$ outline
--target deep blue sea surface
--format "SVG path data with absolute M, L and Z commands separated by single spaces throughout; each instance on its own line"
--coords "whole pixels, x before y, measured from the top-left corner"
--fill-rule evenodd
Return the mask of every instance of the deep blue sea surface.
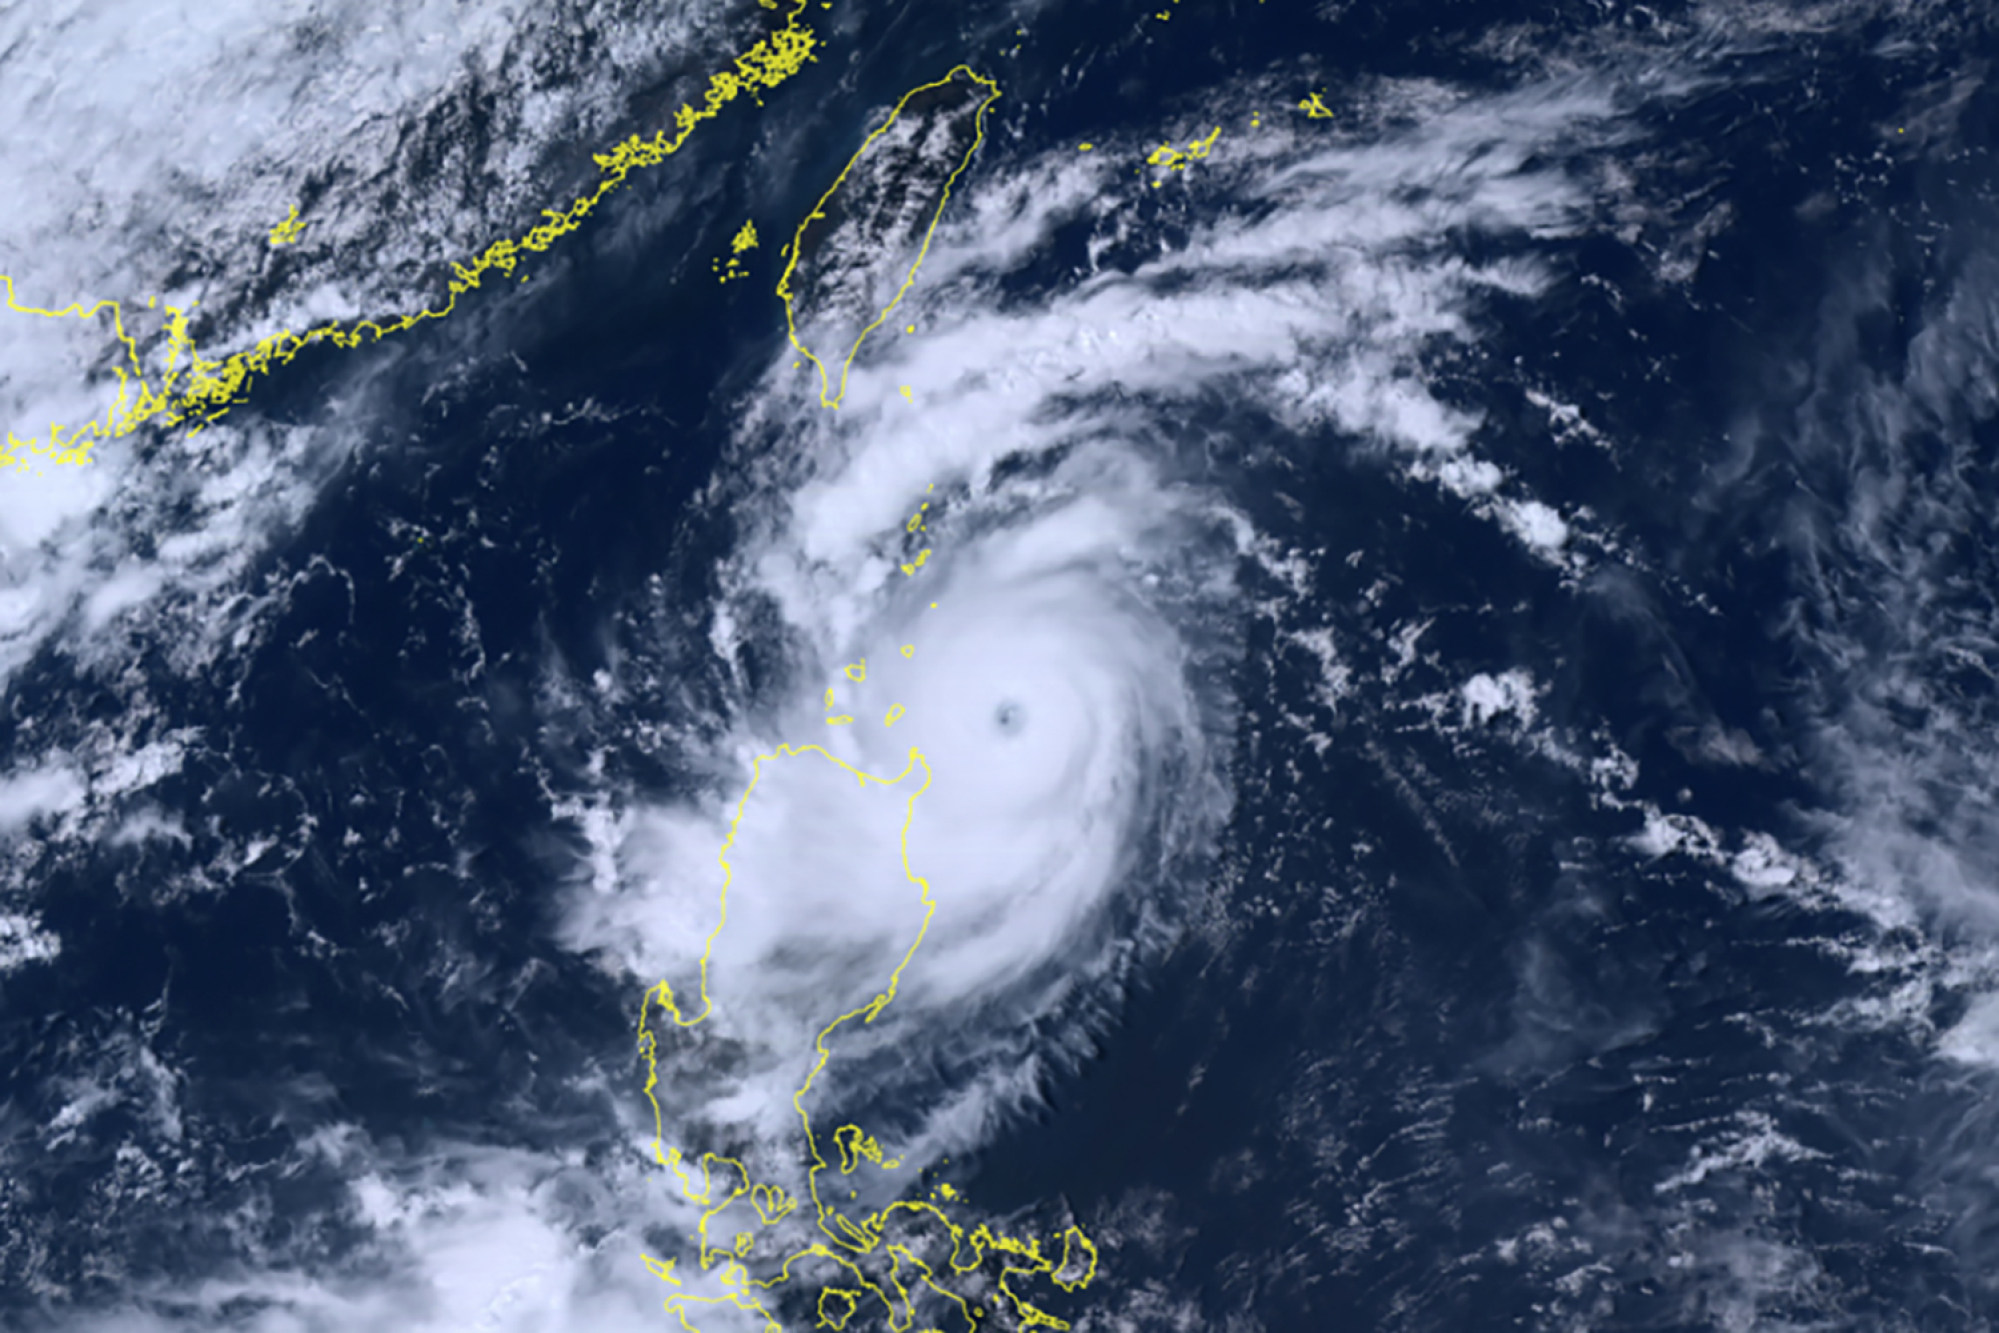
M 993 978 L 916 977 L 906 1025 L 826 1094 L 966 1197 L 969 1220 L 1051 1235 L 1074 1222 L 1101 1247 L 1093 1283 L 1036 1298 L 1080 1330 L 1975 1329 L 1999 1324 L 1999 847 L 1994 544 L 1999 366 L 1996 31 L 1976 6 L 1168 3 L 1168 19 L 1110 4 L 829 9 L 818 64 L 627 189 L 519 285 L 392 345 L 306 358 L 259 388 L 231 425 L 346 440 L 237 578 L 47 642 L 0 689 L 8 773 L 79 772 L 76 806 L 7 816 L 7 900 L 61 948 L 0 971 L 0 1324 L 25 1329 L 672 1328 L 637 1257 L 686 1245 L 648 1134 L 634 1026 L 651 965 L 684 965 L 693 903 L 753 753 L 799 735 L 830 672 L 903 612 L 874 568 L 930 495 L 939 583 L 1036 654 L 921 686 L 974 710 L 1022 698 L 1076 732 L 1056 815 L 963 843 L 968 874 L 1046 836 L 1051 890 L 1027 870 L 963 954 Z M 963 61 L 1004 92 L 908 302 L 858 360 L 855 401 L 828 415 L 789 370 L 778 248 L 897 96 Z M 748 1026 L 674 1058 L 688 1140 L 796 1154 L 754 1102 L 763 1038 Z M 710 267 L 747 216 L 764 235 L 752 281 L 717 284 Z M 1218 125 L 1214 151 L 1175 173 L 1144 162 Z M 799 908 L 797 950 L 840 933 Z

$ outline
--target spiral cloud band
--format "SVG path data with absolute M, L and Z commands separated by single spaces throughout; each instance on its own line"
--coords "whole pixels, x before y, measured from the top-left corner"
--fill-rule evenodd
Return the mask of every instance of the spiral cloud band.
M 904 1042 L 992 1075 L 1023 1021 L 1055 1012 L 1118 953 L 1107 919 L 1122 898 L 1140 917 L 1170 915 L 1142 853 L 1196 854 L 1226 810 L 1187 648 L 1158 592 L 1166 583 L 1147 559 L 1174 550 L 1190 526 L 1158 493 L 1131 487 L 1146 474 L 1083 451 L 1022 494 L 959 495 L 952 518 L 923 522 L 924 562 L 841 599 L 809 598 L 847 633 L 814 642 L 793 699 L 737 743 L 758 752 L 745 794 L 702 815 L 662 813 L 649 828 L 666 831 L 640 893 L 663 900 L 646 933 L 685 1014 L 712 1000 L 706 1039 L 736 1043 L 745 1059 L 696 1114 L 726 1138 L 728 1123 L 780 1140 L 795 1121 L 790 1098 L 815 1065 L 814 1033 L 893 983 L 895 999 L 866 1033 L 845 1030 L 821 1088 L 830 1096 L 893 1105 L 908 1133 L 945 1151 L 951 1136 L 912 1109 L 950 1105 L 970 1133 L 996 1112 L 967 1087 L 939 1088 L 866 1059 L 866 1075 L 843 1080 L 840 1059 Z M 761 590 L 803 596 L 803 588 L 763 582 Z M 705 1081 L 691 1070 L 668 1099 Z
M 631 801 L 599 848 L 598 892 L 577 898 L 570 943 L 603 951 L 642 986 L 665 980 L 678 1013 L 700 1022 L 657 1028 L 657 1142 L 693 1161 L 713 1152 L 798 1194 L 809 1185 L 799 1143 L 817 1127 L 858 1124 L 901 1171 L 841 1181 L 878 1208 L 950 1154 L 987 1145 L 1105 1021 L 1134 965 L 1185 927 L 1233 801 L 1228 764 L 1234 714 L 1222 683 L 1244 649 L 1239 578 L 1247 565 L 1281 586 L 1288 562 L 1231 503 L 1209 441 L 1186 424 L 1204 396 L 1225 393 L 1294 432 L 1346 431 L 1377 441 L 1415 478 L 1439 484 L 1552 558 L 1566 558 L 1531 496 L 1470 448 L 1475 422 L 1398 370 L 1437 340 L 1468 336 L 1461 311 L 1481 290 L 1533 291 L 1541 277 L 1530 260 L 1433 261 L 1418 242 L 1449 220 L 1497 230 L 1562 227 L 1575 191 L 1558 173 L 1521 182 L 1529 145 L 1599 111 L 1590 99 L 1527 97 L 1506 108 L 1505 150 L 1452 173 L 1474 128 L 1463 111 L 1445 111 L 1396 157 L 1407 202 L 1383 203 L 1382 160 L 1345 146 L 1264 160 L 1248 149 L 1226 184 L 1270 211 L 1197 228 L 1183 248 L 1048 281 L 1039 305 L 999 301 L 998 288 L 1034 270 L 1049 234 L 1103 211 L 1103 245 L 1120 244 L 1092 162 L 1042 158 L 967 199 L 968 216 L 938 231 L 919 287 L 851 370 L 839 411 L 818 410 L 816 386 L 790 356 L 776 359 L 744 406 L 714 505 L 736 524 L 706 628 L 734 691 L 722 727 L 704 734 L 713 781 L 697 800 Z M 662 1210 L 695 1230 L 699 1204 L 667 1199 Z

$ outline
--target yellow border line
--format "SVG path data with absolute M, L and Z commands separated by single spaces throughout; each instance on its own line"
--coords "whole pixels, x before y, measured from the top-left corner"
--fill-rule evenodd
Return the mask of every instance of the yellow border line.
M 796 0 L 783 25 L 736 58 L 731 67 L 711 75 L 700 106 L 685 104 L 676 112 L 673 132 L 663 129 L 647 140 L 636 134 L 594 159 L 603 174 L 594 190 L 577 198 L 567 209 L 543 209 L 545 220 L 523 236 L 496 241 L 468 263 L 453 263 L 445 305 L 396 316 L 324 325 L 301 334 L 286 330 L 262 339 L 252 348 L 213 362 L 202 358 L 187 331 L 187 311 L 168 305 L 167 364 L 158 388 L 149 380 L 135 341 L 126 333 L 120 303 L 105 300 L 86 307 L 80 301 L 57 312 L 18 303 L 12 278 L 0 273 L 10 311 L 53 318 L 88 317 L 108 307 L 129 366 L 114 368 L 120 385 L 114 402 L 101 416 L 75 428 L 51 422 L 48 443 L 8 433 L 0 454 L 0 470 L 25 468 L 31 456 L 48 457 L 59 463 L 84 464 L 96 443 L 129 435 L 156 418 L 169 427 L 192 425 L 195 434 L 240 404 L 257 381 L 319 342 L 350 349 L 452 314 L 461 295 L 478 289 L 490 273 L 512 274 L 526 254 L 544 252 L 559 238 L 577 229 L 605 198 L 623 185 L 633 172 L 654 166 L 679 151 L 696 129 L 747 92 L 756 101 L 816 59 L 817 36 L 801 20 L 810 0 Z M 190 360 L 184 372 L 175 368 L 183 350 Z
M 1082 1291 L 1096 1275 L 1097 1247 L 1078 1226 L 1059 1232 L 1060 1255 L 1044 1253 L 1041 1242 L 999 1234 L 983 1224 L 969 1234 L 933 1202 L 903 1199 L 856 1223 L 821 1196 L 821 1177 L 829 1167 L 804 1102 L 832 1055 L 828 1041 L 836 1030 L 856 1019 L 869 1024 L 895 999 L 903 973 L 923 943 L 937 908 L 931 884 L 909 864 L 908 842 L 918 799 L 929 789 L 935 773 L 914 746 L 903 770 L 892 779 L 865 773 L 816 744 L 784 745 L 753 760 L 752 772 L 718 859 L 725 872 L 718 922 L 706 941 L 699 966 L 700 1011 L 684 1016 L 668 982 L 662 980 L 645 993 L 638 1026 L 639 1045 L 648 1068 L 644 1090 L 655 1120 L 654 1159 L 675 1173 L 684 1197 L 704 1207 L 695 1234 L 703 1271 L 722 1261 L 720 1280 L 729 1295 L 702 1297 L 676 1290 L 665 1303 L 690 1333 L 699 1331 L 685 1319 L 688 1305 L 727 1304 L 764 1316 L 768 1333 L 781 1333 L 781 1325 L 757 1295 L 790 1280 L 791 1265 L 807 1257 L 828 1260 L 843 1269 L 861 1290 L 826 1287 L 821 1293 L 820 1327 L 842 1328 L 864 1293 L 881 1302 L 893 1328 L 906 1328 L 915 1315 L 910 1289 L 896 1277 L 905 1261 L 921 1269 L 921 1284 L 956 1304 L 973 1327 L 984 1311 L 938 1282 L 936 1271 L 902 1246 L 883 1244 L 889 1218 L 898 1213 L 925 1215 L 943 1225 L 952 1239 L 951 1271 L 970 1274 L 994 1254 L 1009 1256 L 997 1285 L 1025 1326 L 1062 1330 L 1070 1327 L 1012 1289 L 1015 1279 L 1047 1276 L 1065 1291 Z M 744 1232 L 727 1247 L 711 1244 L 710 1223 L 733 1203 L 745 1197 L 765 1225 L 790 1213 L 797 1205 L 780 1187 L 755 1182 L 742 1160 L 708 1152 L 689 1170 L 679 1149 L 664 1146 L 663 1112 L 655 1094 L 658 1083 L 658 1038 L 647 1017 L 655 1005 L 679 1028 L 695 1027 L 713 1012 L 707 977 L 713 949 L 726 923 L 733 869 L 727 858 L 767 761 L 816 754 L 862 784 L 898 785 L 920 768 L 924 779 L 910 794 L 901 831 L 901 859 L 906 880 L 920 889 L 924 922 L 880 993 L 826 1025 L 815 1038 L 816 1060 L 793 1097 L 809 1153 L 808 1189 L 819 1229 L 831 1243 L 812 1242 L 784 1259 L 776 1276 L 757 1281 L 737 1259 L 748 1255 L 753 1237 Z M 900 1165 L 856 1125 L 847 1124 L 834 1131 L 841 1175 L 851 1174 L 863 1159 L 887 1170 Z M 890 1256 L 893 1297 L 859 1267 L 854 1258 L 880 1251 Z M 643 1256 L 648 1269 L 676 1288 L 682 1285 L 670 1262 Z M 849 1303 L 837 1322 L 828 1318 L 826 1297 L 839 1296 Z M 734 1187 L 718 1192 L 717 1166 L 733 1170 Z M 1080 1267 L 1084 1270 L 1074 1279 L 1059 1276 Z M 947 1200 L 956 1194 L 946 1185 L 941 1192 Z
M 700 1297 L 687 1292 L 671 1261 L 640 1255 L 648 1270 L 675 1289 L 663 1303 L 687 1333 L 700 1333 L 687 1319 L 691 1307 L 725 1304 L 763 1317 L 766 1333 L 783 1331 L 760 1295 L 790 1281 L 792 1265 L 806 1258 L 836 1265 L 854 1287 L 822 1285 L 816 1306 L 818 1328 L 845 1329 L 867 1296 L 880 1303 L 892 1330 L 907 1330 L 916 1319 L 913 1292 L 918 1285 L 952 1303 L 973 1330 L 988 1311 L 945 1284 L 1000 1257 L 998 1290 L 1024 1328 L 1065 1329 L 1069 1326 L 1014 1289 L 1016 1280 L 1046 1277 L 1066 1293 L 1085 1289 L 1097 1273 L 1098 1251 L 1085 1232 L 1073 1225 L 1058 1233 L 1060 1253 L 1046 1253 L 1040 1240 L 996 1233 L 984 1223 L 968 1233 L 934 1201 L 960 1197 L 949 1183 L 939 1184 L 929 1200 L 901 1199 L 856 1222 L 822 1196 L 821 1179 L 830 1167 L 804 1101 L 833 1055 L 828 1042 L 837 1030 L 856 1019 L 869 1024 L 895 999 L 904 972 L 927 936 L 938 906 L 931 884 L 910 865 L 909 839 L 918 799 L 928 791 L 935 775 L 919 749 L 911 747 L 904 770 L 892 778 L 866 773 L 817 744 L 807 743 L 758 754 L 716 859 L 723 870 L 717 922 L 705 940 L 697 968 L 699 1012 L 685 1015 L 669 981 L 649 987 L 642 1000 L 636 1038 L 647 1069 L 644 1091 L 654 1120 L 653 1159 L 673 1172 L 684 1198 L 702 1208 L 693 1237 L 701 1270 L 717 1274 L 725 1295 Z M 808 1151 L 807 1190 L 822 1237 L 783 1257 L 774 1276 L 755 1280 L 744 1263 L 757 1242 L 753 1232 L 740 1231 L 731 1244 L 717 1244 L 710 1227 L 733 1203 L 746 1198 L 761 1225 L 769 1226 L 794 1211 L 798 1203 L 780 1186 L 755 1181 L 743 1160 L 708 1152 L 692 1163 L 664 1142 L 663 1110 L 657 1101 L 659 1036 L 649 1018 L 656 1006 L 681 1030 L 704 1022 L 715 1009 L 709 986 L 712 953 L 727 924 L 734 871 L 729 859 L 767 762 L 817 755 L 860 783 L 896 786 L 920 768 L 923 779 L 909 794 L 900 835 L 900 859 L 906 881 L 917 888 L 924 910 L 922 924 L 880 993 L 822 1027 L 814 1041 L 815 1060 L 792 1098 Z M 889 1221 L 899 1215 L 922 1216 L 942 1226 L 952 1241 L 948 1271 L 935 1270 L 903 1245 L 887 1242 Z M 831 1134 L 841 1175 L 851 1175 L 864 1160 L 885 1171 L 900 1167 L 860 1126 L 848 1123 Z M 887 1290 L 857 1262 L 872 1253 L 888 1257 Z M 911 537 L 927 530 L 925 500 L 904 524 Z M 843 668 L 848 681 L 865 682 L 868 665 L 865 659 Z M 906 710 L 895 704 L 883 721 L 891 727 Z M 826 716 L 827 725 L 851 725 L 850 714 Z M 902 566 L 907 577 L 917 577 L 924 560 Z M 837 691 L 828 688 L 824 707 L 833 709 Z M 902 1278 L 907 1263 L 914 1281 Z
M 821 384 L 821 404 L 831 409 L 840 406 L 850 368 L 867 336 L 884 323 L 913 285 L 949 199 L 951 190 L 983 141 L 985 114 L 1001 92 L 996 82 L 961 64 L 938 80 L 913 88 L 900 100 L 883 124 L 870 134 L 797 228 L 790 246 L 790 258 L 775 290 L 785 304 L 789 341 L 818 370 Z M 805 231 L 815 221 L 824 219 L 826 207 L 864 155 L 891 128 L 911 99 L 924 92 L 945 86 L 961 74 L 969 76 L 975 84 L 991 90 L 974 112 L 975 137 L 962 160 L 947 178 L 932 219 L 926 229 L 917 257 L 894 297 L 857 336 L 840 369 L 837 387 L 832 381 L 827 365 L 804 344 L 799 335 L 790 281 L 795 272 Z

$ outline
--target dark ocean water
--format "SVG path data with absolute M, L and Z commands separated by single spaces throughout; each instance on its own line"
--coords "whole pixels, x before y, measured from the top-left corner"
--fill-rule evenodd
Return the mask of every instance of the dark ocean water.
M 140 625 L 109 667 L 52 647 L 7 685 L 0 749 L 24 761 L 108 728 L 127 751 L 180 733 L 185 762 L 131 799 L 181 832 L 128 840 L 28 826 L 9 856 L 60 956 L 0 976 L 0 1310 L 20 1326 L 320 1327 L 252 1274 L 366 1287 L 405 1261 L 350 1195 L 356 1158 L 324 1146 L 336 1125 L 392 1183 L 446 1177 L 464 1146 L 549 1157 L 568 1235 L 628 1266 L 640 1244 L 624 1137 L 639 1107 L 632 979 L 564 942 L 560 894 L 587 848 L 564 799 L 604 783 L 670 802 L 707 789 L 706 745 L 799 687 L 795 628 L 752 622 L 729 661 L 711 647 L 722 563 L 744 539 L 741 415 L 785 343 L 766 281 L 716 285 L 707 266 L 742 220 L 800 217 L 885 103 L 961 60 L 997 77 L 1005 94 L 965 192 L 995 191 L 1071 140 L 1150 144 L 1162 119 L 1278 117 L 1323 88 L 1340 143 L 1413 156 L 1432 108 L 1599 80 L 1615 89 L 1591 133 L 1545 135 L 1512 178 L 1586 180 L 1578 223 L 1556 233 L 1463 221 L 1397 247 L 1416 266 L 1531 262 L 1551 276 L 1537 292 L 1486 286 L 1390 369 L 1475 421 L 1468 447 L 1573 524 L 1565 564 L 1358 428 L 1298 424 L 1225 371 L 1170 402 L 1142 385 L 1098 403 L 1294 562 L 1288 577 L 1244 553 L 1228 638 L 1232 812 L 1178 937 L 1140 965 L 1041 1079 L 1041 1101 L 958 1159 L 960 1185 L 986 1214 L 1097 1237 L 1102 1276 L 1048 1307 L 1086 1329 L 1980 1329 L 1996 1322 L 1993 1065 L 1939 1053 L 1991 983 L 1993 714 L 1994 116 L 1989 22 L 1951 8 L 1280 4 L 1176 5 L 1165 23 L 1105 5 L 1057 5 L 1023 20 L 989 7 L 840 9 L 819 66 L 627 193 L 527 286 L 396 348 L 299 364 L 248 410 L 308 430 L 368 434 L 242 587 L 246 633 L 214 668 L 190 675 Z M 1226 176 L 1076 216 L 946 296 L 1032 321 L 1076 292 L 1090 265 L 1143 278 L 1208 226 L 1280 207 L 1285 185 L 1236 199 Z M 1378 188 L 1417 210 L 1486 154 L 1475 145 Z M 1465 681 L 1512 672 L 1532 685 L 1481 717 Z M 1672 816 L 1716 841 L 1642 842 Z M 1169 281 L 1254 286 L 1221 263 Z M 570 687 L 608 671 L 623 683 L 613 700 Z M 1329 634 L 1343 674 L 1307 646 Z

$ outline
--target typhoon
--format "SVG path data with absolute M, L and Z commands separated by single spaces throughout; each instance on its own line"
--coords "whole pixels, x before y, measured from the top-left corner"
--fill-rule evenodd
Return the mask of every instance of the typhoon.
M 149 29 L 110 0 L 0 9 L 0 156 L 24 201 L 1 219 L 3 427 L 44 442 L 192 355 L 259 368 L 201 430 L 133 416 L 72 465 L 0 473 L 0 1325 L 33 1333 L 606 1333 L 834 1330 L 1943 1330 L 1999 1327 L 1999 878 L 1995 327 L 1999 30 L 1974 6 L 1868 0 L 1501 6 L 1379 3 L 633 4 L 212 5 Z M 449 306 L 384 338 L 267 341 Z
M 787 1259 L 799 1252 L 847 1266 L 877 1249 L 882 1223 L 829 1225 L 821 1194 L 832 1125 L 851 1125 L 878 1165 L 913 1176 L 979 1144 L 1039 1101 L 1044 1081 L 1079 1058 L 1131 969 L 1160 952 L 1187 917 L 1227 808 L 1225 675 L 1236 650 L 1228 606 L 1240 520 L 1197 492 L 1166 486 L 1149 452 L 1089 427 L 1003 461 L 942 468 L 930 450 L 897 461 L 895 435 L 874 436 L 868 416 L 856 411 L 787 444 L 812 450 L 811 480 L 777 504 L 770 535 L 733 558 L 717 625 L 722 653 L 740 659 L 749 605 L 775 606 L 788 681 L 727 736 L 723 757 L 754 757 L 741 799 L 635 814 L 628 873 L 609 916 L 599 894 L 581 901 L 593 942 L 668 972 L 654 996 L 673 1021 L 645 1030 L 661 1139 L 690 1136 L 738 1177 L 742 1231 L 707 1165 L 684 1192 L 699 1205 L 702 1267 L 711 1228 Z M 838 1243 L 871 1230 L 874 1240 L 841 1248 L 788 1235 L 748 1194 L 772 1184 L 815 1205 L 802 1216 Z M 874 1214 L 903 1191 L 902 1176 L 852 1175 L 849 1161 L 837 1181 Z M 929 1259 L 947 1273 L 951 1243 Z

